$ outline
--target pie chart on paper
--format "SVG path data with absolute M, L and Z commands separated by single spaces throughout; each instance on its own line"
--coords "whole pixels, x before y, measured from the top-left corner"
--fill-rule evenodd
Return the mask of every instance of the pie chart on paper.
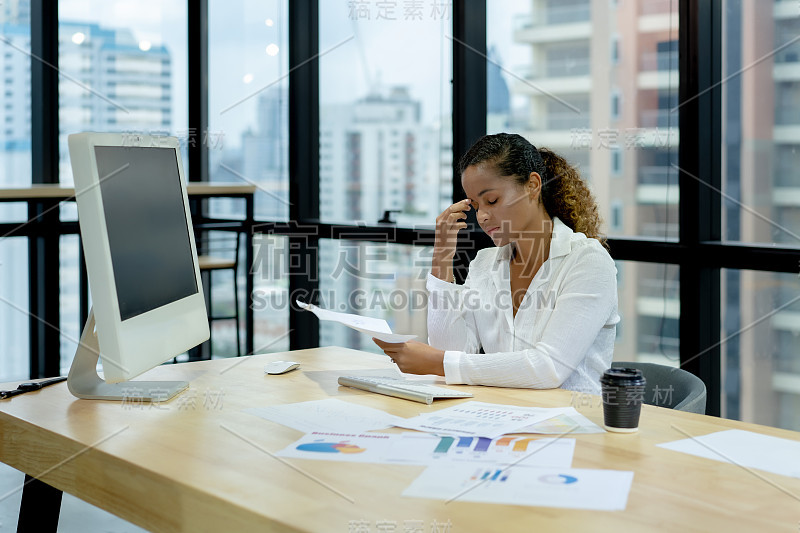
M 549 484 L 566 485 L 576 483 L 579 479 L 576 477 L 564 474 L 551 474 L 539 477 L 539 481 Z
M 321 453 L 347 453 L 351 454 L 364 452 L 366 449 L 352 444 L 328 442 L 314 442 L 310 443 L 307 443 L 297 446 L 297 450 L 301 451 Z

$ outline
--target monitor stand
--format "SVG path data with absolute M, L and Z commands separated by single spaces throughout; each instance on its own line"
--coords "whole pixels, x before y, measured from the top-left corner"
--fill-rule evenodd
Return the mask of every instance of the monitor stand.
M 79 344 L 67 380 L 69 390 L 74 396 L 84 399 L 114 400 L 132 403 L 143 402 L 161 402 L 166 401 L 188 388 L 188 382 L 182 381 L 132 381 L 110 384 L 101 379 L 97 372 L 97 363 L 100 358 L 99 344 L 95 330 L 95 320 L 92 308 L 89 315 L 81 336 Z

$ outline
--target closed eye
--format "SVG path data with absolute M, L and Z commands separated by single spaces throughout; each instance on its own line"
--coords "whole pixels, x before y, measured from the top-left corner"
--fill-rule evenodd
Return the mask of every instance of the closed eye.
M 497 202 L 496 198 L 495 200 L 491 201 L 487 201 L 487 204 L 492 205 L 496 204 Z

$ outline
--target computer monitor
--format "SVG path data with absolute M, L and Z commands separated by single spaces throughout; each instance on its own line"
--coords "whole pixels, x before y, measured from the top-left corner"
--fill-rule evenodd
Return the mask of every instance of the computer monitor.
M 209 329 L 178 142 L 177 138 L 130 134 L 80 133 L 67 137 L 74 178 L 80 230 L 92 300 L 92 306 L 68 378 L 69 391 L 79 398 L 117 400 L 131 399 L 156 401 L 166 400 L 187 387 L 187 382 L 149 382 L 129 380 L 209 339 Z M 97 373 L 98 357 L 102 364 L 104 382 Z

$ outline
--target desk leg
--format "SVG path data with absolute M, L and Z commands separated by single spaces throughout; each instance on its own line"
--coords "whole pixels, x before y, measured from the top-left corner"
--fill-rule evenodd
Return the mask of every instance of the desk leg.
M 57 532 L 62 496 L 62 491 L 26 474 L 21 502 L 17 529 L 17 533 L 34 532 Z
M 247 355 L 252 355 L 254 351 L 254 321 L 253 298 L 254 281 L 253 278 L 253 267 L 254 255 L 253 251 L 254 195 L 249 195 L 246 199 L 246 219 L 247 223 L 246 234 L 246 238 L 245 263 L 247 267 L 246 284 L 245 334 L 245 351 Z

